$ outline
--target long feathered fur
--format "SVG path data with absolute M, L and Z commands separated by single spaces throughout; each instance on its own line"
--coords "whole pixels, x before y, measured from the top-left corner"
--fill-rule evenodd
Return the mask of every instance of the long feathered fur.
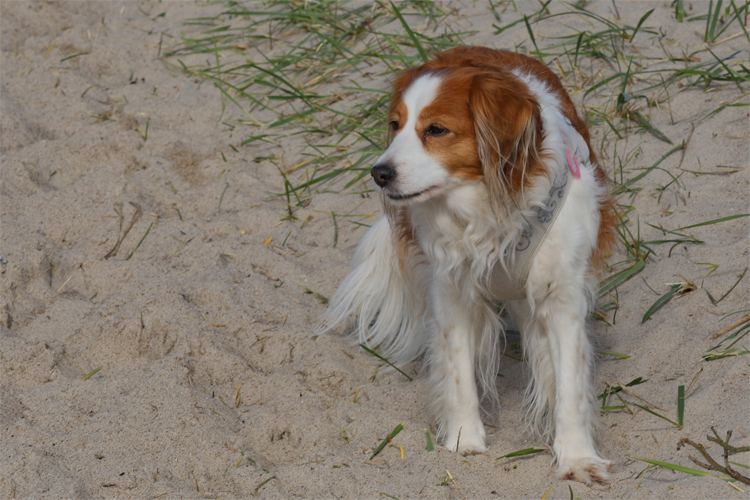
M 358 246 L 351 264 L 350 271 L 333 296 L 325 315 L 321 331 L 325 331 L 339 324 L 346 323 L 352 318 L 354 324 L 353 333 L 359 343 L 378 348 L 388 359 L 397 364 L 403 364 L 411 361 L 423 353 L 427 346 L 428 320 L 426 299 L 419 292 L 426 289 L 430 278 L 429 266 L 419 248 L 413 245 L 406 246 L 406 252 L 400 253 L 396 250 L 398 242 L 389 219 L 383 216 L 365 235 Z
M 516 244 L 528 218 L 545 205 L 556 169 L 566 168 L 563 128 L 588 143 L 588 134 L 556 78 L 546 68 L 523 56 L 482 49 L 457 49 L 438 55 L 434 61 L 404 74 L 397 82 L 390 113 L 396 120 L 443 98 L 440 81 L 452 75 L 444 68 L 464 68 L 453 73 L 467 88 L 478 167 L 462 165 L 445 177 L 434 169 L 411 177 L 409 168 L 424 164 L 424 156 L 413 156 L 420 143 L 397 139 L 377 163 L 400 162 L 403 185 L 419 185 L 421 177 L 446 179 L 450 189 L 412 204 L 394 203 L 384 196 L 385 216 L 368 231 L 357 248 L 349 273 L 331 300 L 324 322 L 324 330 L 352 320 L 358 342 L 374 347 L 396 364 L 406 363 L 426 352 L 430 412 L 443 444 L 457 451 L 486 449 L 484 428 L 480 418 L 477 391 L 494 401 L 503 327 L 488 281 L 494 266 L 514 266 Z M 608 462 L 599 457 L 592 441 L 598 426 L 592 382 L 593 353 L 584 321 L 594 302 L 594 255 L 611 244 L 612 202 L 591 148 L 588 163 L 581 164 L 581 178 L 575 181 L 562 208 L 532 263 L 523 299 L 506 303 L 521 331 L 524 350 L 532 375 L 526 396 L 530 428 L 552 441 L 560 477 L 585 481 L 605 481 Z M 417 126 L 411 115 L 408 127 Z M 451 106 L 461 106 L 454 97 Z M 398 120 L 399 130 L 407 125 Z

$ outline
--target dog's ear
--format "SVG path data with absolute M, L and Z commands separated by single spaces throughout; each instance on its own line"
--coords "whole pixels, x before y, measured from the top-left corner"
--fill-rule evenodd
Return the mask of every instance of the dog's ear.
M 500 75 L 496 73 L 481 73 L 474 78 L 470 99 L 470 106 L 474 122 L 477 152 L 481 162 L 485 181 L 489 194 L 491 207 L 498 219 L 505 215 L 513 204 L 517 204 L 529 179 L 542 171 L 540 163 L 540 151 L 543 134 L 540 106 L 526 86 L 513 75 Z

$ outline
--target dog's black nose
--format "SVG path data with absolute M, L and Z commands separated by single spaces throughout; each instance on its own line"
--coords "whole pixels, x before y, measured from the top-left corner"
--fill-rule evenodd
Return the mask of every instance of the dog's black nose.
M 374 166 L 371 170 L 371 174 L 376 184 L 382 188 L 386 187 L 393 179 L 396 175 L 396 171 L 391 166 L 387 165 L 378 165 Z

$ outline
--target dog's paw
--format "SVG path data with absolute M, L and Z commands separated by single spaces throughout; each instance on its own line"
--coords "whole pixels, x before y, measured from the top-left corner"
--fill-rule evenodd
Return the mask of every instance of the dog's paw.
M 561 461 L 556 473 L 559 480 L 571 480 L 578 481 L 590 486 L 594 483 L 605 484 L 609 482 L 610 478 L 609 472 L 612 467 L 612 462 L 598 457 L 587 457 L 578 459 Z
M 451 451 L 460 453 L 481 452 L 487 451 L 487 447 L 485 444 L 485 433 L 483 425 L 479 423 L 479 426 L 470 426 L 462 427 L 459 432 L 448 433 L 443 443 L 443 445 Z

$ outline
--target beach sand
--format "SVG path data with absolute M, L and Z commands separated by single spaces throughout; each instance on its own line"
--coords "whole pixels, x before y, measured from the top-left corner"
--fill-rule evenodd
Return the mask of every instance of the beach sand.
M 712 425 L 722 437 L 731 428 L 734 446 L 750 444 L 749 356 L 732 356 L 705 363 L 700 356 L 718 341 L 710 337 L 739 316 L 721 320 L 725 314 L 748 308 L 748 277 L 715 306 L 705 290 L 719 299 L 748 266 L 748 218 L 684 230 L 704 244 L 658 245 L 643 272 L 617 287 L 618 312 L 613 326 L 591 320 L 590 331 L 597 350 L 630 357 L 597 356 L 595 388 L 643 377 L 649 382 L 631 388 L 657 412 L 676 420 L 678 385 L 689 386 L 682 429 L 633 406 L 644 401 L 623 393 L 634 414 L 624 410 L 603 413 L 602 455 L 615 462 L 611 485 L 591 487 L 555 479 L 550 453 L 495 461 L 501 454 L 546 444 L 524 434 L 522 401 L 529 374 L 522 362 L 504 357 L 498 384 L 501 407 L 486 409 L 489 452 L 465 457 L 439 447 L 426 451 L 425 428 L 434 432 L 425 410 L 425 376 L 420 359 L 403 368 L 413 382 L 366 353 L 344 335 L 313 336 L 329 298 L 345 274 L 364 227 L 331 219 L 329 212 L 383 215 L 377 195 L 321 192 L 289 222 L 278 166 L 256 157 L 274 153 L 289 166 L 300 162 L 293 136 L 284 151 L 260 142 L 232 149 L 247 136 L 224 123 L 243 115 L 230 104 L 222 116 L 221 94 L 213 84 L 173 68 L 161 59 L 163 48 L 180 43 L 180 33 L 198 33 L 201 28 L 183 24 L 191 18 L 218 14 L 223 7 L 199 2 L 40 2 L 4 0 L 0 5 L 1 122 L 0 253 L 8 262 L 0 267 L 0 498 L 373 498 L 543 498 L 595 498 L 748 498 L 724 481 L 656 468 L 636 477 L 647 466 L 635 456 L 697 468 L 688 458 L 695 450 L 676 447 L 683 436 L 704 443 Z M 674 229 L 748 211 L 749 107 L 730 107 L 696 124 L 701 113 L 739 95 L 734 82 L 716 82 L 708 93 L 697 87 L 676 95 L 669 109 L 647 109 L 652 122 L 678 145 L 692 134 L 685 154 L 675 153 L 636 185 L 644 189 L 620 198 L 644 241 L 666 238 L 655 226 Z M 676 24 L 668 2 L 617 2 L 631 26 L 650 8 L 656 9 L 648 22 L 675 38 L 674 54 L 702 45 L 702 24 Z M 502 48 L 522 43 L 524 32 L 497 38 L 488 6 L 478 3 L 459 6 L 456 27 L 478 30 L 468 42 Z M 641 146 L 629 169 L 650 167 L 672 147 L 649 134 L 631 135 L 630 147 Z M 700 288 L 670 301 L 642 325 L 643 314 L 671 284 L 689 280 Z M 679 183 L 660 189 L 680 173 L 682 169 L 716 172 L 724 165 L 743 169 L 724 175 L 684 172 Z M 404 424 L 394 443 L 370 461 L 373 449 L 399 424 Z M 717 54 L 749 49 L 742 35 L 715 47 Z M 654 37 L 641 33 L 634 43 L 643 52 L 654 49 Z M 607 141 L 600 158 L 610 172 L 614 154 Z M 626 257 L 622 249 L 606 260 L 611 265 Z M 601 126 L 591 129 L 595 143 L 603 134 Z M 116 254 L 105 259 L 128 228 Z M 719 460 L 717 444 L 708 451 Z M 748 454 L 734 456 L 747 465 Z

